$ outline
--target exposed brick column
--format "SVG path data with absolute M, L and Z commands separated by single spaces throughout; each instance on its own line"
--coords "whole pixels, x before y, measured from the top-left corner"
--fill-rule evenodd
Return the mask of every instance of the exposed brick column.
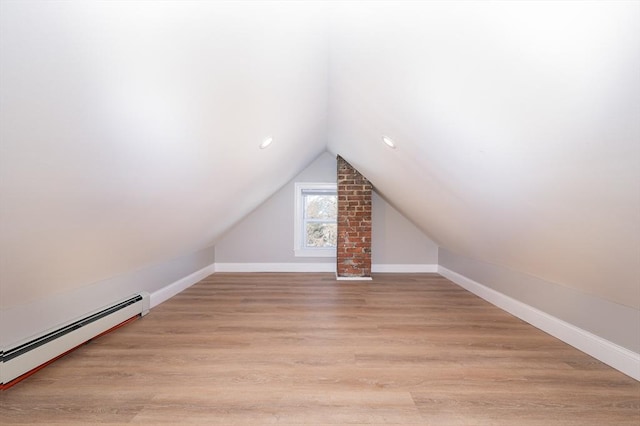
M 347 162 L 338 155 L 337 160 L 337 190 L 338 202 L 337 225 L 338 234 L 337 239 L 337 278 L 358 278 L 371 279 L 371 232 L 372 184 Z

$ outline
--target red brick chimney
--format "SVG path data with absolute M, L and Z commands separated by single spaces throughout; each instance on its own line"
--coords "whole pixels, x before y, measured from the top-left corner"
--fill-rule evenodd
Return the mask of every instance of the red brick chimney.
M 372 187 L 371 183 L 346 161 L 338 155 L 337 160 L 337 190 L 338 202 L 337 225 L 338 229 L 337 244 L 337 279 L 371 279 L 371 231 Z

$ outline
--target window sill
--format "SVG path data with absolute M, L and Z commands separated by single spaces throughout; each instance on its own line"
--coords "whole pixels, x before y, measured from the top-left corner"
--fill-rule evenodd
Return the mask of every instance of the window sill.
M 294 249 L 294 253 L 295 257 L 336 257 L 336 248 L 330 249 Z

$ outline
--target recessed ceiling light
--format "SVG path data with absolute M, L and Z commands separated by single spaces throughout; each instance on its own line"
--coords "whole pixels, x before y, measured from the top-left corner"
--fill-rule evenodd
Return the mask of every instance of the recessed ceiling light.
M 273 141 L 273 137 L 269 136 L 270 137 L 265 138 L 259 146 L 260 149 L 264 149 L 268 147 Z
M 397 148 L 396 147 L 396 145 L 394 141 L 390 138 L 386 136 L 382 136 L 382 139 L 385 144 L 389 147 L 393 149 Z

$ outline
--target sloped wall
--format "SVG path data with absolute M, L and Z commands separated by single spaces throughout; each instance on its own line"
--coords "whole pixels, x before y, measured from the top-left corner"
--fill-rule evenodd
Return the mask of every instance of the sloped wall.
M 0 311 L 0 348 L 11 347 L 18 342 L 77 318 L 81 317 L 90 312 L 142 291 L 153 293 L 198 271 L 208 268 L 211 274 L 215 258 L 215 247 L 210 247 L 191 254 L 151 265 L 146 265 L 136 270 L 91 283 L 81 288 L 64 291 L 47 297 Z
M 496 265 L 468 258 L 440 247 L 439 252 L 439 265 L 527 305 L 634 352 L 640 355 L 640 311 L 636 309 L 600 298 L 569 287 L 546 281 L 540 278 Z

